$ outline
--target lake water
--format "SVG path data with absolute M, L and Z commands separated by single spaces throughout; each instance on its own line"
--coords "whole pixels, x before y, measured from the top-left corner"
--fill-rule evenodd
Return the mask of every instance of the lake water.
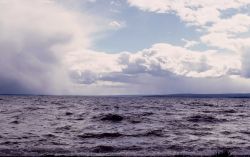
M 179 155 L 183 154 L 194 155 L 209 155 L 221 150 L 228 149 L 232 154 L 239 155 L 250 154 L 250 99 L 208 98 L 180 98 L 158 97 L 145 97 L 141 96 L 129 97 L 92 97 L 70 96 L 0 96 L 0 155 L 101 155 Z

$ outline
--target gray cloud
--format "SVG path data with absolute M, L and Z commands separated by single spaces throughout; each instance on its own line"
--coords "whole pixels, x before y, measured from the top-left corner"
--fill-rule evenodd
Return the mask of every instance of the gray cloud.
M 250 83 L 248 78 L 250 75 L 249 51 L 246 50 L 241 56 L 238 54 L 225 52 L 221 53 L 216 51 L 192 51 L 186 48 L 180 47 L 165 43 L 159 43 L 154 45 L 150 48 L 134 53 L 124 52 L 113 54 L 91 51 L 92 35 L 105 29 L 105 26 L 97 27 L 96 21 L 89 16 L 84 16 L 86 13 L 79 13 L 64 8 L 56 3 L 42 3 L 42 1 L 25 0 L 25 1 L 12 0 L 5 3 L 0 4 L 0 74 L 0 94 L 112 94 L 155 94 L 178 93 L 216 93 L 232 91 L 245 92 L 250 89 Z
M 250 58 L 249 60 L 250 56 L 250 48 L 246 48 L 243 52 L 241 57 L 242 65 L 242 76 L 250 78 Z
M 9 1 L 4 1 L 0 3 L 0 56 L 0 94 L 64 94 L 70 92 L 70 86 L 71 82 L 68 74 L 68 70 L 63 61 L 68 52 L 76 47 L 79 48 L 79 44 L 83 48 L 88 46 L 91 39 L 87 37 L 93 31 L 91 22 L 86 19 L 90 18 L 65 9 L 55 3 L 44 3 L 44 1 L 40 1 L 26 0 L 22 1 L 14 0 Z M 88 21 L 89 26 L 84 27 L 86 29 L 82 29 L 87 21 Z
M 91 69 L 87 68 L 79 71 L 74 79 L 79 80 L 78 83 L 81 83 L 86 90 L 80 91 L 83 93 L 91 93 L 89 89 L 99 89 L 98 93 L 105 93 L 108 91 L 112 94 L 155 94 L 178 93 L 218 93 L 241 92 L 248 92 L 250 85 L 246 85 L 249 80 L 241 77 L 241 61 L 237 54 L 224 53 L 223 56 L 221 52 L 211 51 L 201 52 L 191 51 L 180 47 L 162 43 L 154 45 L 150 48 L 134 53 L 129 53 L 127 52 L 114 55 L 110 54 L 106 54 L 108 59 L 114 57 L 110 62 L 106 62 L 105 66 L 101 63 L 94 61 L 96 67 Z M 105 61 L 104 56 L 102 61 Z M 93 64 L 92 62 L 87 64 Z M 104 69 L 110 69 L 105 71 Z
M 46 41 L 41 41 L 39 37 L 31 36 L 22 36 L 27 39 L 23 40 L 21 46 L 14 41 L 2 41 L 0 44 L 1 53 L 0 64 L 0 71 L 1 75 L 0 80 L 0 93 L 2 94 L 7 93 L 11 94 L 16 93 L 48 93 L 46 92 L 56 93 L 61 90 L 62 86 L 58 86 L 58 81 L 59 77 L 63 82 L 67 78 L 63 71 L 60 67 L 60 62 L 57 57 L 50 49 L 52 45 L 57 44 L 62 42 L 61 39 L 49 39 Z

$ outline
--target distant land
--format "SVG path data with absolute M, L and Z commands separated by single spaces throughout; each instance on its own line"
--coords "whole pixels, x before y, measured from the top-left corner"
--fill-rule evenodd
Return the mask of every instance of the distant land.
M 226 94 L 227 93 L 223 94 L 177 94 L 161 95 L 150 95 L 146 97 L 173 97 L 188 98 L 250 98 L 250 93 L 232 93 Z
M 250 93 L 231 93 L 213 94 L 198 94 L 186 93 L 183 93 L 179 94 L 168 94 L 150 95 L 48 95 L 24 94 L 0 94 L 0 96 L 78 96 L 95 97 L 139 97 L 164 97 L 187 98 L 250 98 Z

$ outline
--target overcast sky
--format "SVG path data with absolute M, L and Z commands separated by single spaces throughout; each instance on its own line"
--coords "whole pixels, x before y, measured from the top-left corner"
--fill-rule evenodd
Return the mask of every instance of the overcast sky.
M 70 94 L 93 95 L 128 94 L 162 94 L 185 93 L 231 93 L 250 92 L 250 0 L 0 0 L 0 94 Z

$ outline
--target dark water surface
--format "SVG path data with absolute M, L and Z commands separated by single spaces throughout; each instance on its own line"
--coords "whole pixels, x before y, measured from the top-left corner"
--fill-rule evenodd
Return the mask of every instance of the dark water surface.
M 175 155 L 179 154 L 200 155 L 208 155 L 223 149 L 229 149 L 232 154 L 241 155 L 247 154 L 250 155 L 250 99 L 208 98 L 178 98 L 156 97 L 91 97 L 57 96 L 0 96 L 0 155 L 100 155 Z

